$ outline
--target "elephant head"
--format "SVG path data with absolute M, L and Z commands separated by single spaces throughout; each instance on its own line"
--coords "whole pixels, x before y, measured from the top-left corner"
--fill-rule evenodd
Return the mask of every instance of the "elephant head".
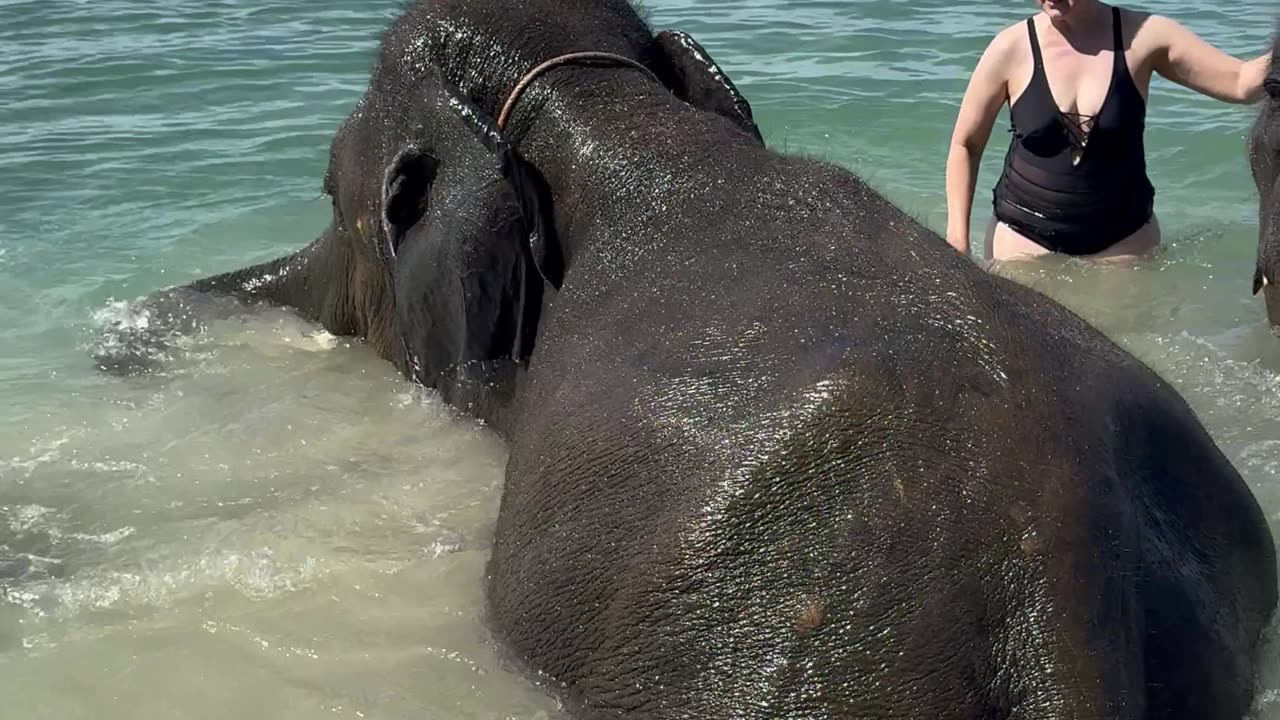
M 443 389 L 492 384 L 493 372 L 508 376 L 533 353 L 544 297 L 554 293 L 572 272 L 573 236 L 565 226 L 572 200 L 548 185 L 543 168 L 523 155 L 520 143 L 529 134 L 531 112 L 518 113 L 503 131 L 494 119 L 520 79 L 534 66 L 555 56 L 584 51 L 607 52 L 644 66 L 657 88 L 698 111 L 724 118 L 753 142 L 763 144 L 748 103 L 706 51 L 688 35 L 670 30 L 654 35 L 625 0 L 545 0 L 473 3 L 456 0 L 430 0 L 414 5 L 387 30 L 367 91 L 333 138 L 323 189 L 333 202 L 332 220 L 324 234 L 298 253 L 152 296 L 147 302 L 161 306 L 197 294 L 230 295 L 242 301 L 290 306 L 335 334 L 364 337 L 378 353 L 421 384 Z M 528 90 L 519 104 L 536 109 L 594 80 L 586 66 L 567 65 Z
M 1251 170 L 1259 195 L 1259 239 L 1256 266 L 1253 282 L 1253 294 L 1263 291 L 1268 318 L 1274 332 L 1280 333 L 1280 288 L 1276 285 L 1280 280 L 1280 183 L 1276 183 L 1280 175 L 1280 70 L 1274 62 L 1264 83 L 1265 95 L 1249 137 L 1249 155 Z M 1275 49 L 1280 50 L 1280 37 Z

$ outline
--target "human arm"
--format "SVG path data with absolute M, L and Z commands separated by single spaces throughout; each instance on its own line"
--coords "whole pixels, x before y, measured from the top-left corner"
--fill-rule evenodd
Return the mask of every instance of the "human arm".
M 1153 70 L 1171 81 L 1224 102 L 1243 104 L 1255 102 L 1262 95 L 1262 84 L 1270 68 L 1271 54 L 1267 53 L 1248 61 L 1243 61 L 1228 54 L 1211 45 L 1177 22 L 1161 16 L 1151 16 L 1147 23 L 1156 45 L 1153 55 Z
M 993 40 L 979 60 L 971 76 L 960 106 L 950 142 L 945 171 L 945 187 L 947 207 L 946 241 L 960 253 L 968 255 L 970 243 L 970 216 L 980 161 L 1001 107 L 1008 96 L 1008 43 L 1005 32 Z

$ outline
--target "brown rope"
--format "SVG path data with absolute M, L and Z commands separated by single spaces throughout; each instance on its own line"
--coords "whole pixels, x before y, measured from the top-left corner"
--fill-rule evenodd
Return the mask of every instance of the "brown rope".
M 578 52 L 558 56 L 539 64 L 523 76 L 513 89 L 503 106 L 497 120 L 497 130 L 503 130 L 519 99 L 531 83 L 541 75 L 558 66 L 578 62 L 602 61 L 638 69 L 654 80 L 660 82 L 654 73 L 638 62 L 615 54 L 603 52 Z

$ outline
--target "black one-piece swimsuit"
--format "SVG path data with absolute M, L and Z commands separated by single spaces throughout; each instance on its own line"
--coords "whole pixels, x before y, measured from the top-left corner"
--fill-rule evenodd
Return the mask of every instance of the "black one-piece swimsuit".
M 1000 179 L 994 190 L 994 214 L 997 219 L 1048 250 L 1077 256 L 1101 252 L 1134 233 L 1152 219 L 1154 190 L 1146 174 L 1144 142 L 1146 103 L 1133 81 L 1125 59 L 1120 10 L 1113 7 L 1114 61 L 1110 86 L 1099 113 L 1092 118 L 1062 112 L 1053 97 L 1045 72 L 1043 60 L 1033 20 L 1026 21 L 1034 59 L 1033 75 L 1026 89 L 1010 109 L 1013 135 Z

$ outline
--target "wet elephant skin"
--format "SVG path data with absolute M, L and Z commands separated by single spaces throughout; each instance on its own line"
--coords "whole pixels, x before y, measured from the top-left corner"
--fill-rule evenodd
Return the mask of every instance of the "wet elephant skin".
M 747 102 L 701 46 L 681 32 L 653 33 L 623 0 L 441 0 L 415 3 L 386 31 L 368 90 L 334 137 L 324 189 L 333 200 L 333 221 L 323 235 L 296 255 L 195 283 L 183 290 L 288 306 L 336 333 L 358 336 L 405 373 L 495 427 L 511 449 L 488 575 L 486 616 L 497 638 L 584 718 L 1241 718 L 1251 704 L 1257 643 L 1276 603 L 1275 546 L 1256 499 L 1175 390 L 1064 307 L 1028 289 L 985 273 L 845 169 L 765 148 Z M 503 130 L 492 121 L 520 77 L 543 60 L 576 51 L 610 52 L 641 62 L 658 77 L 607 62 L 564 66 L 535 80 Z M 182 295 L 167 290 L 148 301 L 161 306 Z

